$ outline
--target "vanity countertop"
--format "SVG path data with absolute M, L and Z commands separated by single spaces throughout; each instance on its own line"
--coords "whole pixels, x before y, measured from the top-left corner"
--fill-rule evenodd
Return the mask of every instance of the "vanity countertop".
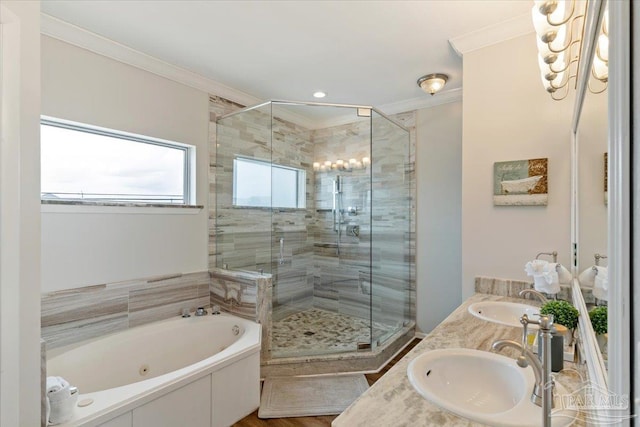
M 475 317 L 467 311 L 470 304 L 481 301 L 498 301 L 523 302 L 523 299 L 477 293 L 464 302 L 391 369 L 339 416 L 331 424 L 335 427 L 352 427 L 361 426 L 374 427 L 391 426 L 395 427 L 446 426 L 481 426 L 483 425 L 452 414 L 431 403 L 419 395 L 409 382 L 407 375 L 407 367 L 412 360 L 425 351 L 443 348 L 469 348 L 488 351 L 495 340 L 502 339 L 521 340 L 521 329 L 487 322 Z M 579 389 L 582 382 L 578 373 L 572 369 L 573 363 L 565 362 L 565 370 L 556 375 L 556 380 L 571 391 Z M 573 426 L 585 425 L 582 420 L 576 420 Z M 527 304 L 538 305 L 533 301 L 527 300 Z

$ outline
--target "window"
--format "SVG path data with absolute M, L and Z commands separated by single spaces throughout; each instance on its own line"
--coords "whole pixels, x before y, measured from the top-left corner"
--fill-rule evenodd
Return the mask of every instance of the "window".
M 236 157 L 234 161 L 233 200 L 233 206 L 294 208 L 305 208 L 306 201 L 305 190 L 306 174 L 305 170 L 273 164 L 269 162 L 246 158 Z
M 195 153 L 195 147 L 183 144 L 48 118 L 41 120 L 41 200 L 84 201 L 95 202 L 181 204 L 191 204 L 192 189 L 191 166 Z

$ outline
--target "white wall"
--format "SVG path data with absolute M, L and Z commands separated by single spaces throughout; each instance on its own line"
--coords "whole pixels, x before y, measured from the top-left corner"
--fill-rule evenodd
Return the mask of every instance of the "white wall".
M 0 220 L 2 231 L 1 311 L 0 382 L 0 425 L 35 426 L 40 424 L 40 235 L 39 158 L 40 70 L 39 1 L 2 1 L 1 17 L 3 38 L 2 58 L 8 66 L 3 68 L 3 78 L 12 81 L 11 88 L 4 87 L 3 93 L 2 136 L 2 202 Z
M 141 210 L 99 209 L 94 213 L 79 211 L 58 213 L 45 206 L 42 218 L 42 292 L 88 285 L 133 279 L 169 273 L 183 273 L 207 270 L 207 224 L 208 168 L 208 94 L 142 70 L 46 36 L 42 36 L 42 114 L 55 117 L 190 144 L 196 146 L 196 203 L 206 207 L 196 214 L 189 214 L 170 209 L 160 213 L 135 213 Z
M 416 256 L 417 278 L 417 327 L 422 332 L 429 332 L 456 308 L 461 302 L 461 222 L 462 182 L 462 102 L 454 102 L 417 111 L 416 131 L 417 135 L 416 160 L 417 188 L 417 252 Z
M 538 71 L 534 33 L 465 54 L 463 58 L 464 85 L 463 100 L 462 258 L 463 262 L 462 291 L 464 299 L 474 293 L 474 276 L 485 276 L 529 280 L 523 270 L 524 264 L 539 252 L 557 250 L 559 254 L 559 262 L 570 265 L 570 123 L 573 104 L 573 94 L 563 101 L 553 101 L 543 88 Z M 539 158 L 548 158 L 548 173 L 549 191 L 548 206 L 541 207 L 492 206 L 493 162 Z

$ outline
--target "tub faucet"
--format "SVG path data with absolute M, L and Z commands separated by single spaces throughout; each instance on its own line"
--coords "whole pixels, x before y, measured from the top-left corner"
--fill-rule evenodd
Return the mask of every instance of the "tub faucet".
M 548 301 L 547 297 L 540 292 L 533 289 L 525 289 L 519 292 L 519 296 L 524 298 L 526 295 L 530 294 L 536 296 L 541 302 L 543 304 L 547 303 Z
M 551 374 L 551 330 L 553 326 L 553 316 L 541 316 L 539 320 L 530 320 L 526 314 L 519 320 L 523 325 L 534 324 L 538 324 L 542 341 L 542 347 L 541 352 L 542 364 L 538 359 L 527 347 L 526 338 L 524 336 L 522 344 L 511 340 L 497 340 L 492 345 L 492 350 L 498 351 L 506 347 L 510 347 L 521 351 L 521 355 L 517 359 L 518 366 L 524 368 L 530 365 L 534 371 L 535 383 L 530 400 L 535 404 L 542 407 L 543 419 L 543 427 L 551 427 L 551 411 L 553 407 L 553 401 L 554 383 Z
M 206 310 L 202 307 L 198 307 L 195 312 L 195 316 L 203 316 L 208 314 Z

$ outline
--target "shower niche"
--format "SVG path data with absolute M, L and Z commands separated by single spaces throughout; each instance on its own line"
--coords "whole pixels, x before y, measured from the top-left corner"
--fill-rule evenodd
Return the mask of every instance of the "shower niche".
M 364 360 L 397 348 L 412 335 L 415 304 L 413 221 L 414 174 L 410 158 L 411 144 L 409 130 L 371 107 L 271 101 L 221 116 L 216 120 L 215 201 L 211 200 L 215 224 L 209 237 L 213 249 L 212 266 L 218 275 L 258 277 L 256 310 L 263 325 L 263 365 L 274 365 L 313 360 L 341 359 Z M 268 292 L 261 290 L 269 282 Z M 360 369 L 371 369 L 365 363 Z

